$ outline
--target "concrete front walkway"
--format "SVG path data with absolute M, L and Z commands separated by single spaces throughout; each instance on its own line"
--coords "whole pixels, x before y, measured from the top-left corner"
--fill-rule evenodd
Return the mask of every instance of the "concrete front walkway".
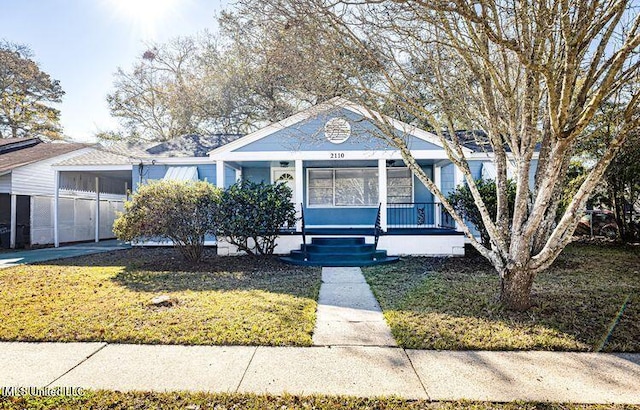
M 123 345 L 99 343 L 34 343 L 0 342 L 0 386 L 52 387 L 56 386 L 119 390 L 168 391 L 177 390 L 281 394 L 285 392 L 298 395 L 316 394 L 368 396 L 395 395 L 409 399 L 507 401 L 517 400 L 586 403 L 619 403 L 640 404 L 640 354 L 616 354 L 544 352 L 431 351 L 369 346 L 311 347 L 306 348 L 284 347 L 140 345 Z
M 390 329 L 385 320 L 379 305 L 364 277 L 360 268 L 356 267 L 322 267 L 322 282 L 319 294 L 316 324 L 313 336 L 313 343 L 317 346 L 397 346 Z
M 0 269 L 18 265 L 48 261 L 104 252 L 121 249 L 126 249 L 130 247 L 127 243 L 115 240 L 104 240 L 99 242 L 94 242 L 80 243 L 62 246 L 58 248 L 45 248 L 29 250 L 20 250 L 5 252 L 0 252 Z

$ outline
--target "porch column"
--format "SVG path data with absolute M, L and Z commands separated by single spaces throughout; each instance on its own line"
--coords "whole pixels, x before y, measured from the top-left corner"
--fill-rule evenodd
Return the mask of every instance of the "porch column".
M 387 230 L 387 172 L 386 159 L 378 159 L 378 174 L 379 176 L 378 181 L 378 185 L 380 208 L 380 219 L 381 229 L 386 232 Z
M 294 194 L 295 208 L 303 207 L 304 195 L 304 180 L 303 161 L 300 159 L 296 159 L 294 165 L 294 184 L 295 190 Z M 296 223 L 296 231 L 302 231 L 302 221 L 298 220 Z M 301 214 L 303 209 L 300 209 Z
M 95 177 L 95 192 L 96 190 L 95 203 L 95 242 L 99 242 L 100 238 L 99 234 L 100 222 L 100 192 L 99 177 Z
M 441 207 L 441 203 L 440 199 L 436 195 L 434 202 L 435 202 L 434 211 L 435 215 L 434 216 L 434 223 L 436 227 L 440 227 L 442 222 L 441 219 L 442 212 Z M 441 181 L 442 183 L 441 175 L 442 167 L 434 164 L 434 182 L 438 189 L 442 190 L 442 186 Z
M 59 191 L 60 171 L 56 170 L 54 177 L 54 182 L 55 187 L 54 192 L 53 216 L 54 234 L 54 245 L 56 248 L 59 247 L 59 223 L 58 219 L 59 197 Z
M 235 170 L 235 180 L 236 182 L 240 182 L 242 179 L 242 169 L 240 168 L 236 169 Z
M 10 248 L 15 248 L 16 244 L 16 240 L 17 218 L 17 195 L 11 193 L 10 202 L 11 211 L 10 214 Z
M 225 168 L 224 161 L 220 160 L 216 160 L 216 186 L 219 188 L 223 189 L 225 188 L 224 183 L 224 172 Z
M 456 166 L 454 164 L 454 176 L 455 186 L 456 188 L 461 185 L 465 183 L 464 175 L 462 171 Z M 458 222 L 455 222 L 455 226 L 458 231 L 460 230 L 460 226 Z

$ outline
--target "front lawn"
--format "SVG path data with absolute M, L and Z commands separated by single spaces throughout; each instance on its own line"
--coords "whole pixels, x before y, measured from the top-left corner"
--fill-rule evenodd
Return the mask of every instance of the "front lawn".
M 418 349 L 487 350 L 548 350 L 640 352 L 640 247 L 605 244 L 576 244 L 569 245 L 550 269 L 536 278 L 533 289 L 537 305 L 524 314 L 506 311 L 498 304 L 499 282 L 497 275 L 489 263 L 472 250 L 465 258 L 405 258 L 398 264 L 364 269 L 365 275 L 381 305 L 396 340 L 401 346 Z
M 285 265 L 275 258 L 229 257 L 208 257 L 199 266 L 189 267 L 174 249 L 141 249 L 137 248 L 34 265 L 21 266 L 0 270 L 0 304 L 3 318 L 0 322 L 0 341 L 100 341 L 120 343 L 221 345 L 284 345 L 307 346 L 312 344 L 311 337 L 315 322 L 316 302 L 320 284 L 320 269 Z M 150 304 L 153 297 L 168 295 L 176 303 L 169 307 Z
M 170 392 L 165 393 L 96 391 L 89 391 L 85 396 L 75 397 L 0 397 L 0 409 L 108 409 L 112 410 L 125 409 L 211 409 L 215 410 L 232 409 L 278 410 L 301 409 L 331 410 L 336 409 L 368 409 L 389 410 L 393 409 L 430 410 L 452 410 L 456 409 L 473 410 L 604 410 L 628 410 L 640 408 L 633 405 L 616 405 L 541 403 L 520 402 L 502 403 L 460 401 L 452 402 L 433 402 L 422 400 L 404 400 L 396 398 L 361 398 L 338 396 L 300 396 L 284 395 L 280 396 L 247 394 Z

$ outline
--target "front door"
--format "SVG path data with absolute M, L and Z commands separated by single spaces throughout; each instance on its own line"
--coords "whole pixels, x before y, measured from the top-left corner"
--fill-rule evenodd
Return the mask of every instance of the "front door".
M 293 169 L 289 168 L 272 168 L 272 183 L 284 183 L 291 189 L 292 193 L 292 201 L 294 200 L 295 192 L 295 173 Z

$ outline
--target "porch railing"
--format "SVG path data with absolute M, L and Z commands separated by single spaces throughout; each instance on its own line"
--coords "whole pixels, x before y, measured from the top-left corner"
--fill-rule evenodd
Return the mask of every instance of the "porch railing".
M 455 229 L 455 222 L 441 203 L 433 202 L 406 202 L 402 203 L 389 203 L 387 206 L 387 219 L 389 228 L 434 228 Z
M 381 211 L 382 205 L 381 202 L 378 208 L 376 219 L 374 226 L 374 249 L 377 249 L 379 238 L 382 232 L 381 221 Z

